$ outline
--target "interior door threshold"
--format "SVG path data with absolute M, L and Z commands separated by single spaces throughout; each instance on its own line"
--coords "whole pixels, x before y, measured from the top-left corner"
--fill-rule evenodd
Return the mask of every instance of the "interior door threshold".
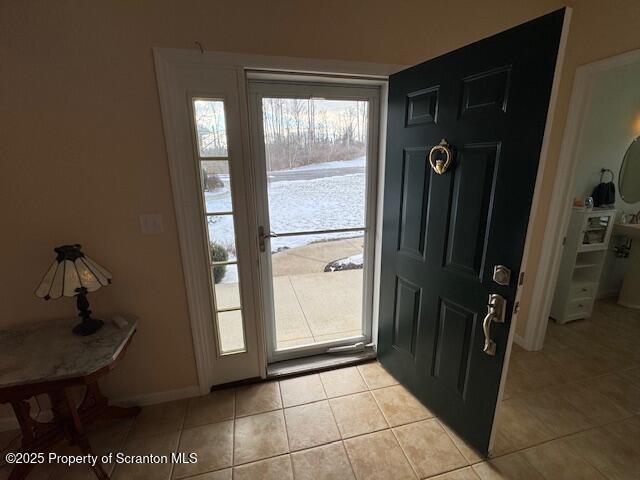
M 361 352 L 344 354 L 324 354 L 272 363 L 267 366 L 267 379 L 274 379 L 333 369 L 346 366 L 355 365 L 376 359 L 376 353 L 374 349 L 370 347 Z

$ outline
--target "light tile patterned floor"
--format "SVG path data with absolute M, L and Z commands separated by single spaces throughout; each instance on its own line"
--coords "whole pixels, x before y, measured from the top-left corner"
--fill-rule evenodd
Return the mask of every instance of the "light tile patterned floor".
M 488 461 L 480 457 L 403 388 L 377 363 L 213 393 L 205 397 L 145 407 L 137 420 L 98 425 L 89 432 L 96 452 L 123 451 L 128 454 L 197 452 L 200 460 L 195 465 L 108 466 L 114 480 L 159 479 L 213 480 L 246 479 L 266 480 L 307 479 L 346 480 L 424 478 L 445 480 L 544 479 L 640 479 L 640 315 L 606 302 L 597 304 L 594 319 L 562 326 L 550 324 L 547 346 L 542 352 L 526 352 L 516 347 L 498 422 L 496 456 Z M 94 479 L 85 467 L 74 468 L 41 468 L 28 478 L 53 480 Z M 9 471 L 0 468 L 0 479 L 6 479 Z M 9 437 L 9 433 L 0 434 L 0 444 Z

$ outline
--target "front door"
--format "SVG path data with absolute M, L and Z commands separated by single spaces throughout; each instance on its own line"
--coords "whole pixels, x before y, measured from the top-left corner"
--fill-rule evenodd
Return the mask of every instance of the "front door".
M 435 413 L 482 453 L 488 450 L 520 270 L 565 10 L 560 10 L 396 74 L 390 78 L 384 205 L 381 288 L 378 355 L 381 362 Z M 432 151 L 444 139 L 448 144 Z M 494 267 L 507 267 L 494 275 Z

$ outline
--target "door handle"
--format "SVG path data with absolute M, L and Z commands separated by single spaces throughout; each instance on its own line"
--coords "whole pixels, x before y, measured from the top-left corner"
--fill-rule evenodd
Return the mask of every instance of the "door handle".
M 265 230 L 263 226 L 259 226 L 258 231 L 259 249 L 261 252 L 265 252 L 266 248 L 265 244 L 265 240 L 268 238 L 274 238 L 279 236 L 273 232 L 265 233 Z
M 485 339 L 483 351 L 488 355 L 495 356 L 496 352 L 496 343 L 491 338 L 490 332 L 492 323 L 504 323 L 505 319 L 506 305 L 506 301 L 500 294 L 490 294 L 487 306 L 487 313 L 483 321 L 483 330 Z

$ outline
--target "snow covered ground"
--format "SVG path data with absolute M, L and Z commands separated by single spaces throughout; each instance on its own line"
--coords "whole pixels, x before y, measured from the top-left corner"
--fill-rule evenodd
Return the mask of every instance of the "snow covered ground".
M 272 231 L 278 233 L 360 227 L 364 227 L 366 179 L 365 170 L 365 157 L 360 157 L 352 160 L 321 163 L 268 173 L 268 197 Z M 271 252 L 338 238 L 352 237 L 358 233 L 342 233 L 271 238 Z M 225 187 L 205 193 L 207 212 L 231 212 L 231 200 L 228 175 L 219 175 Z M 216 216 L 210 218 L 209 228 L 210 238 L 224 245 L 234 244 L 233 221 L 231 216 Z M 237 281 L 234 269 L 228 269 L 228 273 L 222 283 Z
M 309 165 L 294 168 L 286 171 L 287 172 L 310 171 L 351 168 L 353 167 L 360 168 L 364 169 L 366 160 L 366 156 L 362 156 L 354 159 L 348 160 L 333 161 L 329 162 L 316 163 Z

